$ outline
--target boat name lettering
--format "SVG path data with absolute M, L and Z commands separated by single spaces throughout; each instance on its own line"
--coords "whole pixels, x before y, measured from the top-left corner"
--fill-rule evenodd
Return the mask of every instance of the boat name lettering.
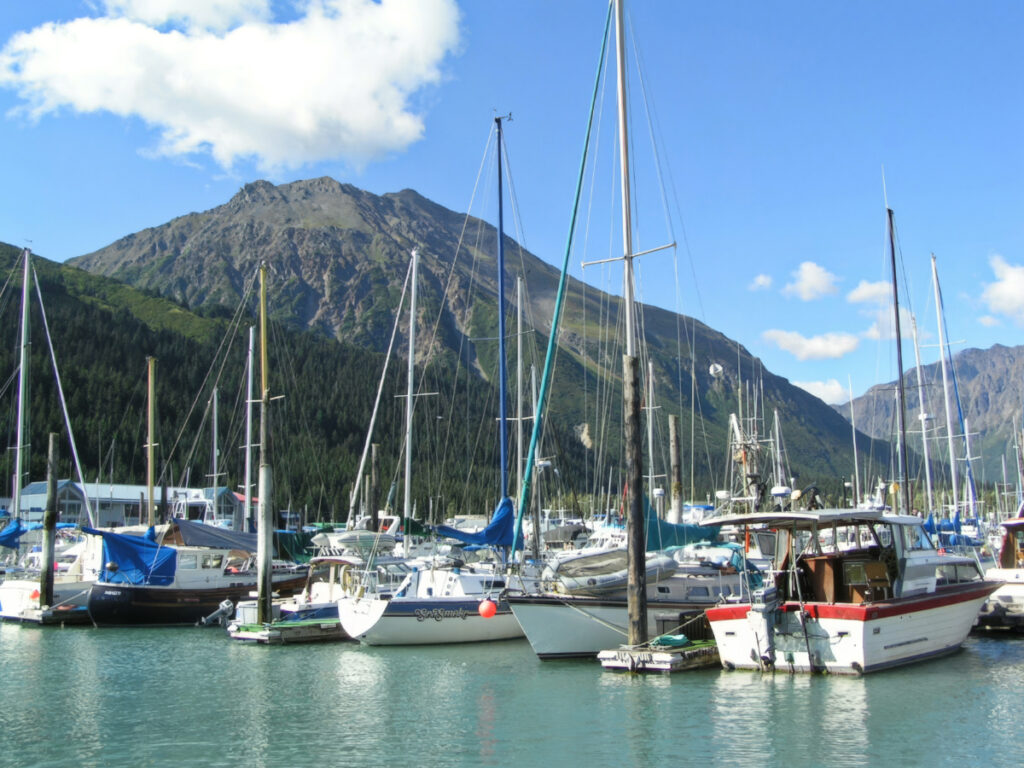
M 466 620 L 468 613 L 464 608 L 454 609 L 433 608 L 431 609 L 416 609 L 415 614 L 418 621 L 424 621 L 432 619 L 439 622 L 443 620 L 452 618 Z

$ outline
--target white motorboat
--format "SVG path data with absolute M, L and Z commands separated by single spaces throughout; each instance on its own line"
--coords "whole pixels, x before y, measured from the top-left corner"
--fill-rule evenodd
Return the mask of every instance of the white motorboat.
M 716 518 L 716 523 L 775 529 L 779 538 L 770 579 L 746 601 L 720 605 L 706 610 L 724 668 L 862 674 L 951 653 L 960 647 L 974 624 L 981 606 L 1000 583 L 985 581 L 974 559 L 938 553 L 917 516 L 883 514 L 880 510 L 844 509 L 739 514 Z M 832 532 L 826 545 L 822 533 Z

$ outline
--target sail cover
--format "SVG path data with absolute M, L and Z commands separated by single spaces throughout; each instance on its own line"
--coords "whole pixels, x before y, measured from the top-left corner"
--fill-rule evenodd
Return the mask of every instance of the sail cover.
M 106 583 L 168 585 L 173 581 L 176 567 L 176 549 L 168 546 L 161 546 L 144 537 L 127 535 L 82 526 L 83 532 L 103 536 L 103 565 L 100 580 Z
M 222 528 L 191 521 L 181 518 L 176 518 L 171 521 L 177 526 L 183 543 L 190 546 L 201 546 L 225 549 L 237 549 L 252 553 L 257 551 L 258 545 L 257 534 Z
M 485 545 L 496 547 L 511 547 L 514 539 L 515 513 L 513 502 L 511 498 L 505 497 L 498 504 L 490 522 L 483 530 L 476 532 L 467 532 L 448 526 L 436 526 L 434 529 L 439 536 L 455 539 L 468 544 Z M 523 543 L 519 540 L 518 547 L 522 548 Z
M 644 499 L 646 539 L 646 550 L 651 551 L 658 551 L 671 547 L 709 541 L 717 536 L 717 527 L 686 524 L 673 524 L 659 518 L 645 495 Z

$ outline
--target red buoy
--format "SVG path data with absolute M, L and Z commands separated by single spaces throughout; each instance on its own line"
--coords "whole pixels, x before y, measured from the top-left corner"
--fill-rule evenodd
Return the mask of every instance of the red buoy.
M 486 619 L 492 618 L 496 613 L 497 607 L 495 603 L 489 599 L 485 599 L 479 603 L 478 610 L 480 616 Z

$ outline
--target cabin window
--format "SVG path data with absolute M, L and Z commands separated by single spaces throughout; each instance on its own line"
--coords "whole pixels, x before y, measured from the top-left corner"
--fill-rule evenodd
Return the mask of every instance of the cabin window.
M 688 589 L 688 597 L 709 597 L 709 591 L 708 587 L 692 587 Z
M 934 549 L 931 541 L 923 527 L 919 525 L 914 526 L 902 526 L 904 541 L 904 546 L 906 551 L 915 551 L 930 550 Z
M 223 554 L 205 554 L 202 559 L 202 568 L 212 568 L 219 569 L 222 567 L 223 559 Z
M 180 569 L 197 569 L 197 556 L 194 554 L 179 554 L 178 558 L 177 567 Z

